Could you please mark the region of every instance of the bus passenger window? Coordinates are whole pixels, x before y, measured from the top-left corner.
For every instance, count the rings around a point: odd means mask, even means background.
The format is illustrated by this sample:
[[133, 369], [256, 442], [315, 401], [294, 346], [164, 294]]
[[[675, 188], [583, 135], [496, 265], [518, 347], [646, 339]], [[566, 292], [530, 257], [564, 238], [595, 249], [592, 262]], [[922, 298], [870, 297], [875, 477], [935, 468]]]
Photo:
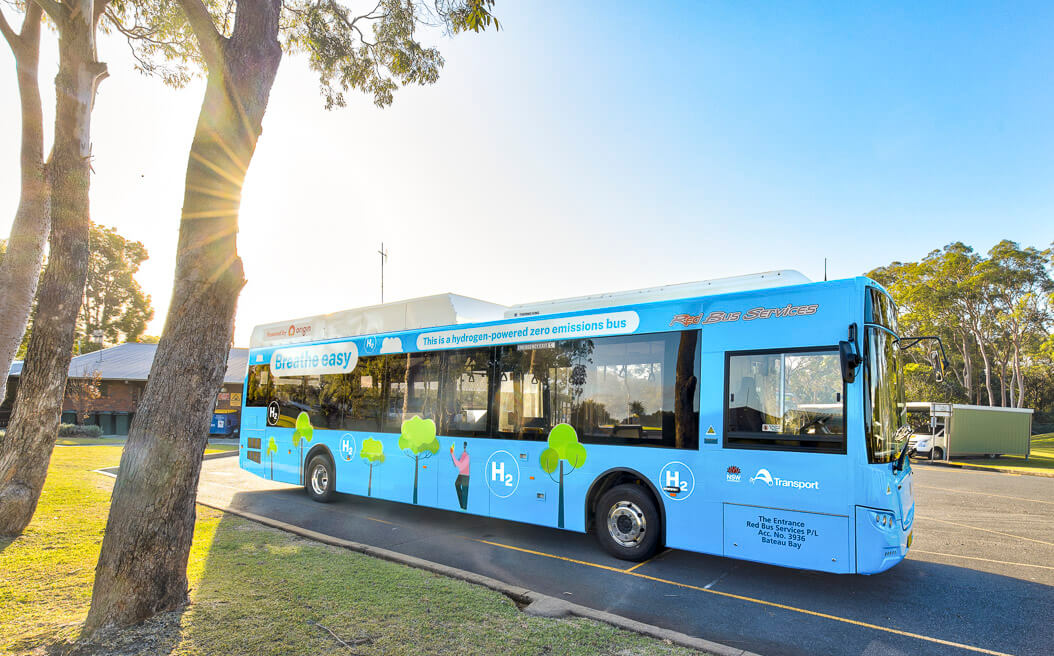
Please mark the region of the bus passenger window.
[[544, 441], [553, 426], [563, 422], [572, 425], [583, 443], [630, 445], [698, 449], [698, 394], [699, 348], [698, 330], [632, 335], [505, 346], [499, 349], [494, 407], [498, 408], [497, 431], [502, 437]]
[[728, 354], [725, 445], [731, 447], [838, 452], [845, 453], [845, 416], [844, 389], [837, 350], [824, 348], [795, 351]]

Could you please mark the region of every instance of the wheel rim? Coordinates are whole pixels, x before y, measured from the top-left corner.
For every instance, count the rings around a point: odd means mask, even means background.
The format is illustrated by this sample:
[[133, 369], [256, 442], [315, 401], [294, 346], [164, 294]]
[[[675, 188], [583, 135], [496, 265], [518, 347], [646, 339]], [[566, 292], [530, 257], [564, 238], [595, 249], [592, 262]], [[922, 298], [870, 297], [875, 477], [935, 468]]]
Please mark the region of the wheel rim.
[[639, 545], [644, 539], [646, 532], [646, 520], [643, 510], [637, 505], [628, 501], [619, 501], [611, 507], [607, 519], [607, 525], [610, 536], [619, 545], [625, 547], [634, 547]]
[[327, 469], [323, 464], [319, 464], [313, 469], [310, 481], [313, 492], [317, 495], [324, 495], [328, 489], [328, 473]]

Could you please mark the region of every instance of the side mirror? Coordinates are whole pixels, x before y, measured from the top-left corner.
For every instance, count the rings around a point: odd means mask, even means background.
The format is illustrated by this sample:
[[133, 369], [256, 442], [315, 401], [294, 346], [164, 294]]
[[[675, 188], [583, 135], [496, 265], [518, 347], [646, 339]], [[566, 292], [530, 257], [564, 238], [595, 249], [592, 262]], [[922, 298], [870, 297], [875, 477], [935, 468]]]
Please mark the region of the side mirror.
[[936, 351], [932, 351], [931, 356], [934, 363], [935, 382], [939, 383], [943, 382], [945, 377], [945, 370], [948, 366], [947, 360], [941, 356], [942, 355]]
[[861, 364], [862, 358], [856, 352], [855, 347], [852, 342], [846, 341], [839, 341], [839, 352], [841, 371], [843, 381], [847, 383], [853, 383], [855, 380], [857, 367]]

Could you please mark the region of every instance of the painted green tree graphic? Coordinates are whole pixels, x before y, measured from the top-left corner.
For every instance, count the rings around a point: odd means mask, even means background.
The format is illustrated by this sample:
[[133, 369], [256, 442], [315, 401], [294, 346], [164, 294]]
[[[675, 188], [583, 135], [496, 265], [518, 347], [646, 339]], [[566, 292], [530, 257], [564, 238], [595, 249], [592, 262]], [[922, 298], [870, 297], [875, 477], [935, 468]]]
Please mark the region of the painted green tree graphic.
[[277, 445], [273, 436], [272, 435], [269, 439], [266, 451], [269, 459], [270, 469], [270, 477], [273, 481], [273, 455], [278, 452]]
[[368, 490], [367, 491], [368, 496], [372, 496], [371, 492], [372, 488], [372, 473], [374, 465], [381, 464], [385, 461], [385, 456], [383, 452], [383, 443], [379, 440], [372, 438], [367, 438], [363, 443], [360, 452], [360, 456], [369, 466]]
[[427, 459], [435, 455], [439, 449], [439, 442], [436, 437], [436, 425], [432, 419], [422, 420], [419, 416], [415, 416], [403, 422], [401, 434], [397, 444], [406, 456], [414, 458], [414, 472], [413, 503], [418, 504], [418, 483], [419, 463], [420, 459]]
[[[578, 441], [577, 433], [571, 425], [562, 422], [552, 428], [548, 437], [548, 446], [540, 455], [540, 465], [544, 471], [552, 477], [553, 472], [559, 469], [558, 527], [564, 528], [564, 480], [565, 474], [569, 474], [584, 464], [586, 460], [586, 449]], [[564, 465], [565, 461], [571, 465], [571, 469], [565, 473]]]
[[295, 424], [295, 429], [292, 438], [293, 447], [299, 447], [299, 456], [300, 484], [304, 484], [304, 477], [303, 448], [305, 442], [311, 442], [313, 435], [313, 430], [308, 413], [301, 411], [297, 417]]

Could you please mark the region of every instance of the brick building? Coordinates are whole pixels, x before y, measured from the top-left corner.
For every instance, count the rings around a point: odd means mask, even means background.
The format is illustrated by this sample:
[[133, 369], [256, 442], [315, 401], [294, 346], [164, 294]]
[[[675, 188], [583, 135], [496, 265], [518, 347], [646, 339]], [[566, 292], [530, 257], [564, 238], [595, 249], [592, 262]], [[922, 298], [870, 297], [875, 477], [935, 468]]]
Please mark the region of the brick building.
[[[127, 343], [72, 358], [68, 373], [69, 380], [63, 405], [62, 423], [98, 424], [106, 435], [126, 435], [145, 385], [156, 350], [157, 344]], [[240, 407], [240, 397], [247, 365], [248, 349], [231, 348], [222, 389], [217, 395], [216, 409], [231, 414], [232, 406]], [[10, 368], [6, 397], [0, 407], [0, 426], [6, 426], [17, 390], [23, 362], [15, 361]], [[87, 392], [88, 384], [97, 376], [99, 397]], [[78, 414], [89, 416], [83, 423], [77, 421]]]

